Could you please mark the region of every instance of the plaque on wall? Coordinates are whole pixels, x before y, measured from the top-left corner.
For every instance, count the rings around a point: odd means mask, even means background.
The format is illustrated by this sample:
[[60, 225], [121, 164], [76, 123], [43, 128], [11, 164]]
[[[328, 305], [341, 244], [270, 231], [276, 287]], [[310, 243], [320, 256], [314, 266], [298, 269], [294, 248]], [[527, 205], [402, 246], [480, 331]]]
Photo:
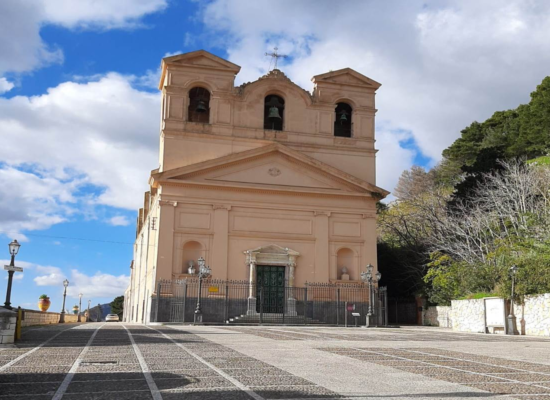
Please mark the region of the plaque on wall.
[[484, 298], [485, 312], [485, 324], [486, 328], [505, 328], [506, 320], [505, 301], [501, 298]]

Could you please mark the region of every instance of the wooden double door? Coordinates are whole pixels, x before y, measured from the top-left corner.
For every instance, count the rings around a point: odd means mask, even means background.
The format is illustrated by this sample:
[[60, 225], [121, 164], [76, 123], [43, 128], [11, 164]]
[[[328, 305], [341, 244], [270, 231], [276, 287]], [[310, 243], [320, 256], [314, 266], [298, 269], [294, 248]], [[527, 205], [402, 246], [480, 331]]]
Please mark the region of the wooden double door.
[[258, 265], [257, 268], [256, 306], [258, 314], [260, 311], [260, 304], [262, 307], [262, 313], [284, 313], [285, 293], [285, 266], [268, 266]]

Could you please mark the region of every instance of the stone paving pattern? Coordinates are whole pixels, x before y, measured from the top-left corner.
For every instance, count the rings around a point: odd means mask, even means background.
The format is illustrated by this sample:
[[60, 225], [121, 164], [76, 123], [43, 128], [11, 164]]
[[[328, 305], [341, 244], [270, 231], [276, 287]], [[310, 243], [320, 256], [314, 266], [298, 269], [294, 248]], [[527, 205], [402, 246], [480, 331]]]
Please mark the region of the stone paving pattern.
[[0, 399], [72, 399], [87, 400], [118, 399], [185, 399], [198, 400], [221, 399], [394, 399], [450, 399], [476, 398], [538, 400], [550, 399], [550, 340], [545, 338], [512, 337], [454, 333], [436, 328], [376, 329], [313, 327], [232, 327], [148, 326], [120, 323], [92, 323], [78, 325], [72, 324], [25, 328], [22, 341], [14, 348], [0, 348]]

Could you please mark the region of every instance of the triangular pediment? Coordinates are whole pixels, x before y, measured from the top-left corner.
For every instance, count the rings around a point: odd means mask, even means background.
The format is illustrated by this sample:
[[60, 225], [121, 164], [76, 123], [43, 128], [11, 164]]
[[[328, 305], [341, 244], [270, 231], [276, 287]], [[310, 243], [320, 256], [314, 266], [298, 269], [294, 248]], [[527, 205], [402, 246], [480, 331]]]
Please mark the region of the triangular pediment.
[[289, 248], [285, 248], [281, 246], [274, 244], [263, 246], [248, 250], [244, 251], [245, 254], [259, 253], [264, 254], [269, 254], [298, 256], [301, 254], [296, 251]]
[[324, 82], [345, 85], [369, 87], [374, 89], [378, 89], [381, 85], [381, 84], [365, 76], [350, 68], [340, 69], [342, 70], [333, 71], [323, 74], [314, 76], [312, 80], [316, 83]]
[[164, 64], [193, 66], [210, 69], [223, 70], [231, 71], [235, 74], [239, 72], [241, 67], [204, 50], [200, 50], [192, 52], [168, 57], [163, 59]]
[[339, 194], [356, 194], [375, 195], [384, 197], [389, 193], [377, 187], [283, 145], [277, 143], [259, 148], [236, 153], [216, 159], [152, 175], [152, 185], [156, 182], [160, 184], [191, 183], [221, 186], [244, 187], [256, 189]]

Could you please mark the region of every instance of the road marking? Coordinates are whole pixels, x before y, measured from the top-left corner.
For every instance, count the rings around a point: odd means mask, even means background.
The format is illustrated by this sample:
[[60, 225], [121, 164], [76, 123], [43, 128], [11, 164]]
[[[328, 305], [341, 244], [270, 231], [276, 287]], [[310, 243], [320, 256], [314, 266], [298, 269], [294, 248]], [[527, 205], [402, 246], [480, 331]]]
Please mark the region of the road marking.
[[232, 383], [251, 397], [257, 400], [265, 400], [264, 398], [236, 379], [232, 377], [223, 371], [188, 349], [180, 343], [176, 342], [173, 338], [156, 329], [146, 326], [146, 327], [159, 333], [166, 338], [185, 351], [190, 355]]
[[124, 325], [122, 325], [126, 330], [128, 334], [134, 350], [149, 388], [151, 393], [154, 400], [163, 400], [162, 396], [153, 378], [144, 358], [135, 341], [129, 329]]
[[63, 396], [72, 380], [77, 370], [81, 363], [83, 358], [88, 351], [90, 346], [98, 332], [104, 325], [104, 324], [98, 327], [91, 336], [90, 338], [67, 374], [55, 394], [52, 400], [60, 400]]
[[74, 328], [75, 327], [71, 327], [63, 330], [44, 342], [38, 346], [32, 349], [6, 364], [0, 367], [0, 372], [2, 372], [27, 356], [31, 354], [39, 349], [54, 339], [58, 336], [67, 331]]

